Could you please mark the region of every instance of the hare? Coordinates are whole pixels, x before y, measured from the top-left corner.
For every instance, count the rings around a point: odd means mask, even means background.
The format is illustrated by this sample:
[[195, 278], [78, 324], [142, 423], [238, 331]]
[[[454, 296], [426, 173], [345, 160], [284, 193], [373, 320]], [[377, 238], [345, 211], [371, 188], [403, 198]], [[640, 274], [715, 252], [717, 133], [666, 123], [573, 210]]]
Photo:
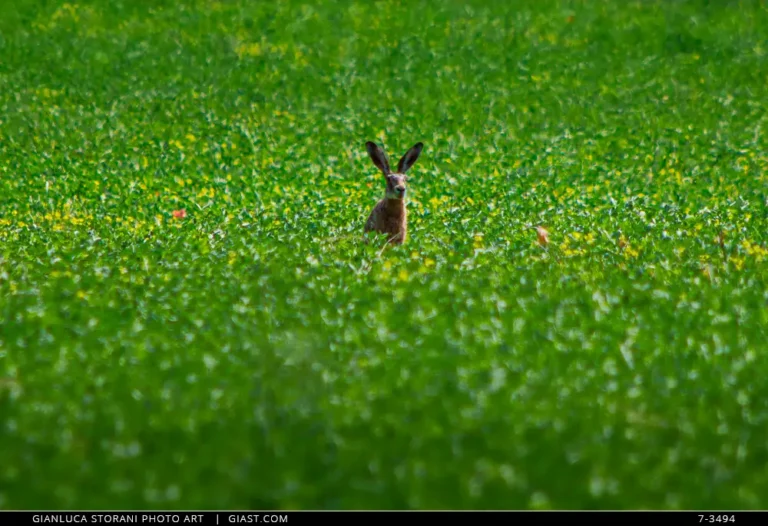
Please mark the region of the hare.
[[372, 231], [388, 234], [388, 243], [399, 245], [405, 242], [407, 233], [407, 214], [405, 198], [407, 178], [405, 174], [414, 164], [423, 150], [423, 143], [419, 142], [410, 149], [399, 161], [396, 172], [391, 171], [387, 157], [383, 150], [373, 142], [368, 141], [365, 146], [373, 162], [382, 172], [386, 179], [386, 195], [375, 206], [371, 212], [365, 224], [364, 233]]

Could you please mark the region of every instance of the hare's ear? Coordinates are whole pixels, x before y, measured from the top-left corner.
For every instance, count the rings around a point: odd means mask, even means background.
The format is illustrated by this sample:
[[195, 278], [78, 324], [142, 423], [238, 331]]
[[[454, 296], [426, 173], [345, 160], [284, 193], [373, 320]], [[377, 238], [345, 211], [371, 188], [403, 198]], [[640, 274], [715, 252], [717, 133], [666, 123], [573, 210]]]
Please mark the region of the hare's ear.
[[372, 160], [377, 167], [382, 171], [385, 176], [390, 174], [391, 172], [388, 160], [386, 155], [382, 149], [377, 145], [369, 140], [366, 144], [366, 148]]
[[411, 168], [417, 160], [423, 148], [423, 143], [419, 142], [410, 149], [400, 160], [398, 164], [398, 173], [404, 174], [407, 170]]

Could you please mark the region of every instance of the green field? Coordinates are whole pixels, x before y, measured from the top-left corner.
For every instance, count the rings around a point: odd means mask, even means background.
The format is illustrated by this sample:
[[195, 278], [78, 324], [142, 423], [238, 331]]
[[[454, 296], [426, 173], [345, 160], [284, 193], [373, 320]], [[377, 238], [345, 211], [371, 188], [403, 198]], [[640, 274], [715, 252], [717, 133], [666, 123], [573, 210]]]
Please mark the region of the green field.
[[[765, 2], [488, 0], [63, 2], [19, 0], [0, 6], [0, 509], [625, 509], [766, 508], [768, 484], [768, 13]], [[364, 150], [367, 139], [384, 145], [393, 163], [418, 140], [426, 147], [410, 174], [408, 243], [382, 251], [382, 242], [362, 243], [363, 223], [384, 190], [384, 179]], [[537, 244], [536, 225], [549, 230], [549, 245]]]

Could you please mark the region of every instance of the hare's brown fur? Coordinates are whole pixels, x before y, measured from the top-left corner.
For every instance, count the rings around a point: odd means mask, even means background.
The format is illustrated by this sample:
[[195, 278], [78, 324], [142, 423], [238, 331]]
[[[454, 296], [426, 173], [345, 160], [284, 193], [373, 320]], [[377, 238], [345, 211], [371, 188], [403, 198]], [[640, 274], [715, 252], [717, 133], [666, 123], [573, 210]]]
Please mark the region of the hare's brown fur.
[[364, 231], [366, 233], [373, 231], [387, 234], [388, 242], [394, 244], [401, 244], [405, 242], [407, 235], [407, 210], [405, 198], [406, 188], [406, 171], [416, 162], [423, 148], [423, 143], [417, 143], [400, 159], [396, 173], [390, 170], [389, 163], [384, 151], [372, 142], [366, 142], [366, 148], [374, 163], [382, 172], [386, 179], [386, 190], [385, 197], [378, 202], [371, 212], [365, 224]]
[[389, 242], [395, 244], [401, 244], [405, 242], [407, 234], [407, 208], [403, 199], [390, 199], [385, 197], [379, 201], [372, 211], [365, 225], [365, 232], [374, 231], [387, 234]]

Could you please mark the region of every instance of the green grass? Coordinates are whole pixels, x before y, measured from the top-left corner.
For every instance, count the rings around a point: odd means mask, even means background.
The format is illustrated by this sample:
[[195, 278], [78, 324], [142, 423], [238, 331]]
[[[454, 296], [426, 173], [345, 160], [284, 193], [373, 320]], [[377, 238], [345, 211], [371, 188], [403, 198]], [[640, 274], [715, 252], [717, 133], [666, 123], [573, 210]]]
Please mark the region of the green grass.
[[[0, 509], [629, 508], [764, 508], [768, 491], [768, 113], [768, 10], [763, 2], [439, 1], [210, 2], [26, 2], [5, 2], [0, 10]], [[418, 140], [426, 147], [410, 176], [408, 243], [380, 253], [381, 243], [361, 244], [362, 226], [385, 183], [365, 152], [365, 140], [380, 142], [395, 160]], [[532, 225], [545, 225], [551, 244], [539, 247]]]

